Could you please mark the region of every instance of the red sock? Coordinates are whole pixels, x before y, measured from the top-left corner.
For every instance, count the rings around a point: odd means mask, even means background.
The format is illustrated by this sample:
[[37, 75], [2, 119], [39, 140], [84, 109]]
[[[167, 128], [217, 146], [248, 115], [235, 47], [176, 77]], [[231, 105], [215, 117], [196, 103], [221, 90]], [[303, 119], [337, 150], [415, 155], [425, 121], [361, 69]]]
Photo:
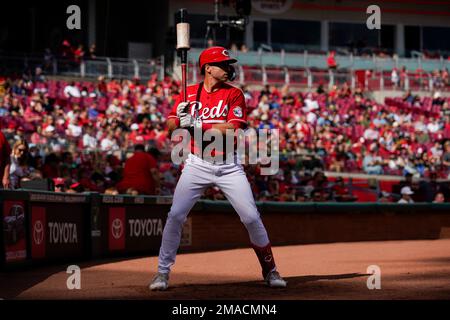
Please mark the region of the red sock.
[[253, 248], [257, 256], [259, 261], [262, 268], [262, 274], [264, 279], [266, 278], [267, 274], [275, 269], [276, 267], [274, 259], [271, 248], [271, 244], [269, 242], [267, 245], [263, 247], [259, 247], [253, 244], [252, 245]]

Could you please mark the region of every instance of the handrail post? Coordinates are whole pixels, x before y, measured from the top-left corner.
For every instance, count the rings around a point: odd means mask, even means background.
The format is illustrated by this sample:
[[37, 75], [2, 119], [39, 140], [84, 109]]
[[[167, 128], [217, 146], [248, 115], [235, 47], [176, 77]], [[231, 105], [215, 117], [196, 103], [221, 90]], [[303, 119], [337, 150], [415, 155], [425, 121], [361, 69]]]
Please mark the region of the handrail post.
[[135, 78], [139, 78], [139, 67], [138, 63], [136, 59], [134, 59], [132, 60], [134, 67], [134, 76]]
[[307, 50], [304, 50], [304, 67], [306, 68], [310, 67], [308, 65], [308, 54]]
[[290, 81], [290, 77], [289, 72], [287, 67], [284, 67], [285, 77], [285, 84], [288, 85], [289, 85]]
[[160, 81], [163, 81], [164, 80], [165, 70], [165, 56], [163, 55], [162, 54], [160, 58], [161, 64], [160, 71], [159, 78], [160, 76]]
[[80, 63], [80, 75], [83, 79], [85, 76], [85, 62], [82, 60]]
[[330, 90], [333, 87], [334, 83], [334, 74], [332, 70], [330, 68], [329, 73], [329, 82], [328, 86]]
[[261, 46], [258, 50], [258, 54], [259, 64], [262, 65], [262, 50]]
[[112, 66], [111, 59], [107, 57], [106, 59], [107, 65], [108, 78], [112, 78], [113, 76], [113, 70]]
[[239, 80], [241, 85], [244, 85], [245, 80], [245, 76], [243, 68], [240, 64], [239, 66]]
[[310, 70], [308, 69], [306, 69], [307, 75], [307, 84], [309, 90], [310, 88], [311, 90], [313, 81], [312, 77], [312, 74]]
[[267, 74], [265, 66], [262, 66], [262, 82], [264, 86], [267, 85]]
[[356, 86], [356, 78], [354, 73], [352, 69], [351, 74], [351, 89], [354, 90]]

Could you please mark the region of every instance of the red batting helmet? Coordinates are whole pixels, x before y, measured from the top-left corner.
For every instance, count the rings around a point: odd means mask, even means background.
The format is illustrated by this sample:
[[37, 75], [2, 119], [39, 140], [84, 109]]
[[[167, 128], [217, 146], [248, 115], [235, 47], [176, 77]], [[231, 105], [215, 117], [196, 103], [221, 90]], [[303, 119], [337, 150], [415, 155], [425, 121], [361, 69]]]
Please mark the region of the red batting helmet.
[[238, 61], [235, 59], [230, 57], [228, 50], [226, 48], [219, 46], [215, 46], [206, 49], [200, 54], [199, 59], [199, 67], [202, 74], [203, 74], [205, 64], [224, 62], [235, 63]]

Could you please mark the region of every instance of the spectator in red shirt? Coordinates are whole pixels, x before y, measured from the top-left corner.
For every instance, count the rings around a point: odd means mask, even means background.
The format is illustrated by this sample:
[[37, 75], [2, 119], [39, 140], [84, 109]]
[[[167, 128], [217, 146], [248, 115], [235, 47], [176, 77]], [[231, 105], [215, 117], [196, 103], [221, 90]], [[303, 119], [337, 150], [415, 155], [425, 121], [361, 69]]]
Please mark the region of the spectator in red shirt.
[[96, 88], [95, 93], [99, 96], [105, 96], [108, 90], [106, 82], [104, 76], [99, 76], [97, 80]]
[[333, 191], [335, 200], [339, 202], [349, 202], [357, 200], [357, 198], [352, 194], [347, 186], [346, 186], [342, 177], [337, 177], [334, 185], [332, 189]]
[[337, 69], [337, 65], [335, 57], [335, 52], [333, 51], [331, 51], [328, 56], [327, 60], [327, 64], [329, 69], [335, 70]]
[[71, 45], [69, 41], [68, 40], [64, 40], [62, 44], [61, 54], [62, 56], [63, 57], [67, 59], [71, 59], [73, 55], [73, 50]]
[[10, 158], [11, 150], [10, 146], [3, 133], [0, 130], [0, 177], [2, 182], [2, 186], [6, 189], [10, 187], [10, 179], [9, 175], [10, 169]]
[[126, 160], [123, 175], [123, 179], [118, 183], [117, 188], [120, 193], [124, 194], [130, 188], [137, 190], [141, 194], [152, 195], [157, 194], [157, 189], [159, 189], [159, 172], [157, 168], [157, 163], [155, 157], [145, 152], [145, 147], [141, 144], [135, 145], [135, 154]]
[[74, 57], [76, 62], [80, 62], [83, 58], [85, 54], [84, 49], [82, 44], [80, 44], [76, 50], [74, 52]]
[[113, 94], [118, 94], [121, 90], [120, 84], [118, 83], [116, 79], [112, 78], [111, 81], [106, 84], [107, 92]]

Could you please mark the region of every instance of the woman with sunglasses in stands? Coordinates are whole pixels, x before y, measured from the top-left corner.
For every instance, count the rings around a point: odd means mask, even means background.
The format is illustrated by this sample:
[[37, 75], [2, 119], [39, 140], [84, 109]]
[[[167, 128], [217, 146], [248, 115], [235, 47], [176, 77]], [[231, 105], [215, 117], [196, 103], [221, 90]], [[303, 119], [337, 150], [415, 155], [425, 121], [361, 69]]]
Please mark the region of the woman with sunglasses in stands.
[[10, 183], [12, 189], [16, 189], [20, 188], [20, 181], [24, 178], [28, 178], [33, 170], [28, 165], [28, 143], [24, 140], [18, 140], [14, 145], [12, 151], [11, 157], [10, 174]]

